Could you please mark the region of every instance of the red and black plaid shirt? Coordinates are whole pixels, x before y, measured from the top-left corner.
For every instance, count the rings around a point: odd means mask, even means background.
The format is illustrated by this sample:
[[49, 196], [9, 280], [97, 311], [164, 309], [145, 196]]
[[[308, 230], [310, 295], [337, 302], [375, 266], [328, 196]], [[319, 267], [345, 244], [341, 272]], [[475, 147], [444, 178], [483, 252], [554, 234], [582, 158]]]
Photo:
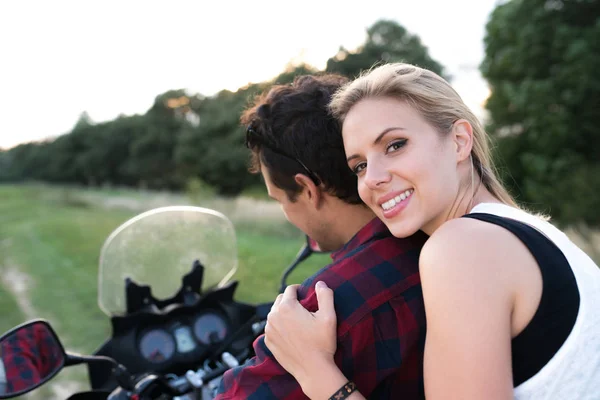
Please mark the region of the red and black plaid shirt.
[[[298, 296], [302, 305], [311, 312], [316, 311], [318, 305], [314, 288], [317, 281], [322, 280], [334, 291], [335, 308], [338, 320], [336, 362], [346, 377], [355, 382], [360, 392], [367, 398], [424, 399], [422, 364], [425, 335], [425, 314], [418, 268], [418, 257], [427, 236], [420, 232], [407, 239], [396, 239], [379, 219], [375, 219], [364, 227], [340, 250], [332, 254], [333, 262], [304, 282], [299, 289]], [[265, 344], [262, 335], [254, 343], [256, 356], [244, 365], [229, 371], [223, 377], [217, 399], [307, 399], [296, 380], [279, 365]]]

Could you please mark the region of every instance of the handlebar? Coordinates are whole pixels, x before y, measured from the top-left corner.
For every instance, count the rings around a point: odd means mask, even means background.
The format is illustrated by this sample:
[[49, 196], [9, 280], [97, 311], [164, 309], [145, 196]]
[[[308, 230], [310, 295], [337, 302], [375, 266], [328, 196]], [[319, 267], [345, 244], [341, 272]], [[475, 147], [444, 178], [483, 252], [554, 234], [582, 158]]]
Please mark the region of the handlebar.
[[151, 374], [140, 377], [135, 384], [132, 390], [127, 390], [121, 387], [117, 388], [105, 398], [108, 400], [126, 400], [137, 399], [142, 400], [160, 398], [165, 395], [174, 400], [195, 400], [198, 393], [202, 396], [199, 399], [213, 398], [218, 382], [212, 382], [219, 378], [227, 371], [238, 366], [248, 355], [248, 353], [240, 355], [239, 359], [230, 353], [224, 352], [221, 356], [221, 361], [212, 369], [207, 361], [203, 367], [195, 371], [189, 370], [182, 376], [170, 374], [164, 376], [155, 374]]

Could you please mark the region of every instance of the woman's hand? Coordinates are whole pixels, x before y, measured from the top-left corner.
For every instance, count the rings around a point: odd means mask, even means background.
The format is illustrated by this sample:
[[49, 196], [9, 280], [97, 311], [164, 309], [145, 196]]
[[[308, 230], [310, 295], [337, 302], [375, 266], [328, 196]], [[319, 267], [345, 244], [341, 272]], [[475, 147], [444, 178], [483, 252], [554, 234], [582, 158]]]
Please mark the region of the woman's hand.
[[305, 390], [305, 384], [319, 380], [325, 370], [338, 370], [333, 358], [336, 348], [336, 316], [333, 301], [333, 292], [324, 282], [318, 281], [315, 287], [319, 310], [313, 314], [302, 306], [297, 299], [297, 285], [288, 286], [283, 294], [278, 296], [267, 318], [267, 324], [265, 328], [265, 343], [277, 360], [301, 385]]

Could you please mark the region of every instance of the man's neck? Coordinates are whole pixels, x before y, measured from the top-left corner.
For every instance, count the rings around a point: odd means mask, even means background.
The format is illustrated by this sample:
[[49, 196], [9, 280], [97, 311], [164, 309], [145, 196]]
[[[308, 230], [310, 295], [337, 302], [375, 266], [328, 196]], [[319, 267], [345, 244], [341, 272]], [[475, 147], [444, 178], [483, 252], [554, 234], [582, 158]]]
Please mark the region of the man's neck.
[[362, 204], [356, 205], [349, 204], [338, 200], [334, 206], [331, 215], [332, 219], [330, 221], [331, 237], [335, 237], [341, 247], [351, 240], [361, 229], [373, 219], [375, 218], [375, 215], [369, 208]]

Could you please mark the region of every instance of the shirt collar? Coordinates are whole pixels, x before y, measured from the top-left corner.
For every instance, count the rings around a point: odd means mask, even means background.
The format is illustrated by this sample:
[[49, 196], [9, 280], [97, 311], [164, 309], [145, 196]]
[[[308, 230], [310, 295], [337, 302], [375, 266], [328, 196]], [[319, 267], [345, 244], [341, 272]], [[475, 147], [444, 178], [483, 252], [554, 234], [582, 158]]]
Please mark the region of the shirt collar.
[[390, 235], [389, 230], [381, 220], [376, 217], [364, 226], [340, 249], [331, 253], [331, 258], [335, 261], [345, 257], [354, 250], [377, 236], [382, 234], [386, 235]]

